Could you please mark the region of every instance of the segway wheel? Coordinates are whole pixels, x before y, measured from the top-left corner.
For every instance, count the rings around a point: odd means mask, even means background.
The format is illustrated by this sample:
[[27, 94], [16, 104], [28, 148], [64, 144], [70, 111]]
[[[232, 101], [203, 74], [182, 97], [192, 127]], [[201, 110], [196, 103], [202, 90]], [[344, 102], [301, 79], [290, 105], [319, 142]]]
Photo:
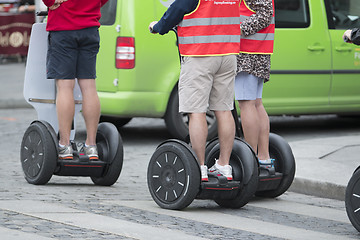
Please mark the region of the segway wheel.
[[275, 198], [281, 195], [288, 190], [292, 183], [295, 175], [295, 160], [291, 148], [287, 142], [280, 136], [272, 133], [270, 133], [269, 138], [269, 152], [271, 158], [275, 159], [275, 172], [282, 173], [282, 177], [281, 181], [279, 185], [276, 189], [271, 190], [257, 191], [255, 195], [261, 197]]
[[[240, 187], [238, 193], [234, 199], [215, 199], [215, 202], [220, 206], [228, 208], [240, 208], [247, 204], [251, 200], [255, 193], [257, 188], [258, 180], [258, 167], [256, 157], [254, 153], [251, 148], [245, 142], [240, 139], [236, 138], [234, 141], [233, 149], [231, 154], [229, 163], [232, 167], [233, 171], [233, 181], [240, 181]], [[220, 145], [216, 144], [209, 152], [206, 158], [206, 164], [209, 168], [215, 163], [215, 159], [218, 159], [220, 154]]]
[[346, 188], [345, 201], [346, 211], [349, 219], [353, 226], [360, 232], [360, 169], [357, 169], [354, 173], [350, 179]]
[[27, 129], [23, 137], [21, 145], [20, 158], [23, 171], [27, 182], [33, 184], [38, 185], [42, 185], [47, 183], [51, 178], [55, 170], [57, 162], [58, 157], [57, 153], [57, 149], [51, 134], [46, 126], [41, 122], [36, 121], [31, 124]]
[[100, 177], [91, 177], [92, 181], [97, 185], [106, 186], [110, 186], [114, 184], [118, 179], [122, 169], [123, 161], [123, 144], [122, 139], [116, 127], [111, 123], [107, 122], [103, 122], [98, 125], [97, 138], [97, 144], [99, 159], [107, 163], [103, 175]]
[[192, 151], [187, 144], [178, 140], [170, 140], [163, 143], [156, 149], [149, 162], [147, 176], [149, 190], [152, 197], [159, 206], [166, 209], [180, 210], [186, 207], [195, 199], [200, 187], [200, 169]]

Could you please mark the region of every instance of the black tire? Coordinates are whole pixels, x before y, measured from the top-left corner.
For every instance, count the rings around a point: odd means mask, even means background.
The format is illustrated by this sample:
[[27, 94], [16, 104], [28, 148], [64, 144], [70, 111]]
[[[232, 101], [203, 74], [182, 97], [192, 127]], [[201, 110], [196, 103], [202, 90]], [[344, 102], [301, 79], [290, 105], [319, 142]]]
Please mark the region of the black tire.
[[58, 156], [57, 151], [56, 144], [47, 126], [41, 122], [35, 121], [26, 130], [22, 140], [20, 154], [20, 158], [22, 167], [25, 177], [26, 181], [31, 184], [38, 185], [42, 185], [47, 183], [51, 178], [55, 170], [57, 163]]
[[129, 123], [132, 119], [133, 118], [122, 118], [118, 117], [108, 116], [101, 115], [100, 118], [99, 122], [101, 123], [104, 122], [109, 122], [113, 124], [118, 128], [120, 128], [124, 126]]
[[[220, 206], [228, 208], [240, 208], [247, 204], [251, 200], [255, 193], [257, 188], [258, 180], [258, 167], [256, 157], [254, 153], [250, 147], [246, 143], [241, 140], [236, 138], [234, 144], [229, 163], [233, 169], [233, 180], [240, 181], [241, 185], [239, 192], [235, 198], [230, 200], [216, 199], [215, 202]], [[215, 159], [218, 159], [220, 152], [220, 145], [216, 144], [210, 151], [206, 159], [206, 164], [209, 168], [215, 163]]]
[[276, 189], [272, 190], [258, 191], [255, 195], [259, 197], [263, 197], [274, 198], [279, 196], [286, 192], [291, 185], [293, 181], [295, 174], [295, 170], [296, 166], [294, 157], [291, 148], [287, 142], [280, 136], [272, 133], [270, 133], [269, 138], [269, 149], [270, 157], [275, 159], [275, 171], [283, 174], [281, 181], [279, 185]]
[[91, 177], [92, 181], [97, 185], [106, 186], [110, 186], [114, 184], [118, 179], [122, 169], [123, 161], [123, 144], [122, 139], [116, 127], [112, 124], [108, 122], [104, 122], [99, 124], [97, 134], [97, 145], [99, 156], [101, 160], [108, 163], [102, 177]]
[[200, 175], [200, 168], [190, 148], [184, 143], [178, 140], [168, 140], [159, 146], [151, 157], [148, 167], [147, 178], [149, 191], [155, 202], [161, 207], [167, 209], [179, 210], [188, 206], [196, 197], [199, 191], [201, 178]]
[[[183, 113], [179, 113], [179, 104], [178, 87], [176, 86], [173, 91], [170, 97], [168, 104], [167, 110], [164, 118], [166, 126], [168, 130], [172, 137], [182, 140], [182, 141], [186, 141], [186, 139], [189, 134], [189, 128], [188, 115]], [[217, 123], [215, 115], [212, 111], [207, 111], [206, 116], [207, 121], [208, 125], [208, 135], [207, 139], [209, 140], [215, 138], [217, 135]]]
[[359, 212], [360, 206], [360, 169], [358, 168], [354, 173], [350, 179], [346, 188], [345, 199], [346, 212], [350, 221], [355, 228], [356, 230], [360, 232], [360, 210]]

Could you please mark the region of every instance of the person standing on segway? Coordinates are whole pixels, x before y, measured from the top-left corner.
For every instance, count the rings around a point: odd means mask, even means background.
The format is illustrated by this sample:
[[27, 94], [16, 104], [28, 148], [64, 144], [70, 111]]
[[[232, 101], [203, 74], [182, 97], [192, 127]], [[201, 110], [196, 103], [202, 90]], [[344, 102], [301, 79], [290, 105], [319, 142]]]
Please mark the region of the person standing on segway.
[[358, 28], [353, 28], [355, 29], [350, 29], [345, 31], [343, 35], [343, 38], [345, 42], [352, 43], [356, 45], [360, 45], [360, 29]]
[[270, 125], [268, 115], [263, 105], [262, 99], [263, 83], [269, 81], [270, 75], [271, 55], [273, 52], [274, 36], [275, 28], [274, 7], [273, 0], [243, 0], [240, 5], [241, 23], [241, 36], [240, 53], [237, 58], [238, 68], [238, 73], [235, 79], [235, 98], [239, 104], [241, 115], [241, 122], [245, 139], [257, 154], [261, 168], [269, 169], [274, 167], [274, 159], [271, 159], [269, 153], [269, 139]]
[[46, 29], [49, 33], [48, 41], [47, 66], [47, 78], [56, 80], [57, 91], [56, 104], [59, 127], [60, 138], [59, 143], [59, 159], [73, 159], [73, 149], [70, 143], [70, 133], [75, 110], [73, 91], [75, 84], [75, 78], [77, 78], [82, 94], [82, 112], [85, 120], [87, 135], [83, 150], [90, 160], [98, 160], [98, 154], [96, 144], [96, 136], [100, 113], [100, 105], [97, 93], [95, 80], [96, 76], [96, 59], [99, 48], [99, 34], [98, 29], [100, 26], [99, 20], [101, 16], [100, 9], [108, 0], [42, 0], [49, 9]]
[[162, 17], [159, 22], [151, 22], [149, 28], [151, 32], [163, 35], [177, 25], [179, 49], [182, 60], [180, 77], [178, 86], [179, 90], [179, 112], [189, 113], [189, 126], [190, 140], [201, 168], [202, 181], [208, 181], [208, 170], [205, 161], [205, 148], [208, 131], [206, 116], [207, 108], [215, 112], [218, 123], [218, 131], [220, 146], [220, 154], [219, 158], [209, 171], [225, 176], [228, 180], [232, 180], [232, 169], [229, 162], [235, 136], [235, 126], [232, 114], [234, 95], [234, 81], [236, 70], [236, 57], [240, 49], [240, 29], [239, 0], [175, 0]]

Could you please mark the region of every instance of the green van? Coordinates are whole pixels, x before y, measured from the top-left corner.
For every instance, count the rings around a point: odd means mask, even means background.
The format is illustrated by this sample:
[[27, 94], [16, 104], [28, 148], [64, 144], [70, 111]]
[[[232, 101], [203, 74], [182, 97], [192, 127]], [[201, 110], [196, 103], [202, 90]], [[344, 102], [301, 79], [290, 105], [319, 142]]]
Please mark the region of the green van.
[[[360, 26], [360, 5], [357, 0], [275, 0], [276, 29], [275, 36], [275, 47], [273, 56], [270, 82], [264, 85], [263, 101], [269, 115], [292, 115], [315, 114], [360, 114], [360, 46], [344, 43], [342, 36], [345, 30]], [[102, 120], [113, 121], [119, 126], [126, 124], [132, 117], [142, 117], [163, 118], [169, 131], [174, 137], [182, 139], [187, 135], [187, 116], [178, 113], [178, 98], [177, 85], [180, 69], [178, 53], [175, 34], [171, 33], [162, 36], [149, 33], [148, 26], [151, 21], [159, 20], [168, 7], [174, 0], [110, 0], [102, 9], [101, 28], [100, 27], [101, 43], [97, 66], [97, 88], [101, 103]], [[209, 137], [213, 137], [217, 130], [215, 118], [209, 111]]]

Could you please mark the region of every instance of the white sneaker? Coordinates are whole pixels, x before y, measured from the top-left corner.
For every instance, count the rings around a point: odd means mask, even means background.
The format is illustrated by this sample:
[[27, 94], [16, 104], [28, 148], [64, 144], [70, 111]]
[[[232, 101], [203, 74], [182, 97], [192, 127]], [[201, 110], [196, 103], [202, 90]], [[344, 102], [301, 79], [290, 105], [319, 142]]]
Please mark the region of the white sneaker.
[[202, 165], [200, 166], [201, 170], [201, 181], [208, 181], [208, 169], [206, 165]]
[[220, 174], [223, 176], [225, 176], [230, 182], [233, 178], [232, 177], [232, 167], [229, 165], [222, 166], [218, 164], [218, 160], [216, 160], [215, 164], [208, 170], [211, 172], [212, 172]]

